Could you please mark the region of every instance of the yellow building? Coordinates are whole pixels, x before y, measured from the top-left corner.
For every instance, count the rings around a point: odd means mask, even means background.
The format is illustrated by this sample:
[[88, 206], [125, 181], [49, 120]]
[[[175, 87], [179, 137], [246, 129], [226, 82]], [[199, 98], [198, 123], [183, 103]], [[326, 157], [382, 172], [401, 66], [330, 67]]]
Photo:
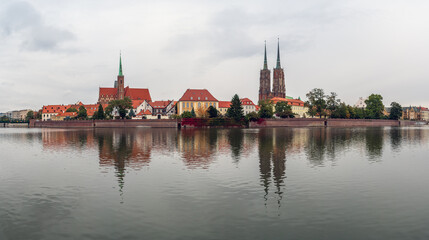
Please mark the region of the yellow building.
[[279, 102], [283, 101], [288, 103], [288, 105], [291, 105], [292, 111], [296, 117], [302, 118], [306, 116], [308, 111], [308, 109], [305, 105], [303, 101], [299, 99], [291, 99], [281, 98], [276, 97], [271, 99], [272, 103], [273, 102], [274, 109], [273, 109], [275, 112], [275, 106], [277, 102]]
[[206, 115], [206, 112], [209, 107], [212, 106], [218, 109], [219, 103], [217, 99], [213, 97], [209, 91], [205, 89], [187, 89], [183, 96], [181, 97], [177, 103], [177, 114], [180, 115], [186, 111], [192, 111], [193, 108], [197, 117], [202, 117]]

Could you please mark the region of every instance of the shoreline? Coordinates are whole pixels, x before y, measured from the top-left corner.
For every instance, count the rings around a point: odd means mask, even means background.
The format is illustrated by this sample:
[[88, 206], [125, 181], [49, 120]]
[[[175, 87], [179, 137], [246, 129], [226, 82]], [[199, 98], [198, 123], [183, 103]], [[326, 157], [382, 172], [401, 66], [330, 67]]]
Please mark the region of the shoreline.
[[[175, 128], [179, 129], [198, 128], [262, 128], [285, 127], [373, 127], [396, 126], [413, 126], [422, 124], [415, 121], [403, 120], [389, 120], [367, 119], [325, 119], [303, 118], [299, 118], [297, 119], [261, 119], [255, 122], [249, 122], [249, 126], [225, 125], [214, 126], [206, 125], [204, 123], [196, 125], [179, 120], [173, 119], [163, 119], [159, 120], [145, 119], [133, 120], [129, 119], [123, 120], [84, 120], [62, 121], [48, 121], [34, 120], [32, 119], [28, 125], [29, 128], [132, 128], [137, 127], [160, 128]], [[427, 125], [427, 122], [421, 125]]]

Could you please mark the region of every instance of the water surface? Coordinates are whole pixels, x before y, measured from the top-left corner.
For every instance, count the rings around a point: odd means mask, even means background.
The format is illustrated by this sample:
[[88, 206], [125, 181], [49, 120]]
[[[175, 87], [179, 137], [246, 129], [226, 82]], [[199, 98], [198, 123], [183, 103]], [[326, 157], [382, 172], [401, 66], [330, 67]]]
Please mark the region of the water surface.
[[402, 239], [429, 239], [429, 157], [429, 127], [410, 127], [406, 128], [308, 128], [179, 130], [150, 128], [69, 130], [63, 129], [0, 129], [0, 239]]

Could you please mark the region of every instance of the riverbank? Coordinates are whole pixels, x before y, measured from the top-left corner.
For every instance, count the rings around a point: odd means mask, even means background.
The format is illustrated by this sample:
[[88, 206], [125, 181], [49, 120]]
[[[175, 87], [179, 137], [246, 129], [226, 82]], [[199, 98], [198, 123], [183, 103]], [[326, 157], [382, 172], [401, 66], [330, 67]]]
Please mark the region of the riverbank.
[[[195, 121], [184, 121], [173, 119], [142, 119], [140, 120], [84, 120], [62, 121], [51, 121], [31, 120], [28, 126], [34, 128], [127, 128], [140, 127], [163, 128], [209, 128], [240, 127], [244, 128], [246, 126], [230, 125], [226, 125], [214, 126], [202, 124], [202, 121], [197, 121], [199, 124], [194, 124]], [[291, 127], [364, 127], [387, 126], [410, 126], [418, 124], [414, 121], [394, 120], [357, 119], [330, 119], [302, 118], [300, 119], [261, 119], [255, 122], [250, 122], [248, 127], [253, 128]]]

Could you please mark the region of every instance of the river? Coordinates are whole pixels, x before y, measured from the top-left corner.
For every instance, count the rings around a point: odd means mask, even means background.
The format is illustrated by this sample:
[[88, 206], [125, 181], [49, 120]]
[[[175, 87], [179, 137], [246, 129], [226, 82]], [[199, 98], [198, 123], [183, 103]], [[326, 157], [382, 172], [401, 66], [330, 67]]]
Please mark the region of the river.
[[249, 239], [429, 239], [429, 127], [374, 128], [286, 128], [264, 129], [162, 129], [140, 128], [118, 129], [28, 129], [12, 128], [0, 129], [0, 239]]

